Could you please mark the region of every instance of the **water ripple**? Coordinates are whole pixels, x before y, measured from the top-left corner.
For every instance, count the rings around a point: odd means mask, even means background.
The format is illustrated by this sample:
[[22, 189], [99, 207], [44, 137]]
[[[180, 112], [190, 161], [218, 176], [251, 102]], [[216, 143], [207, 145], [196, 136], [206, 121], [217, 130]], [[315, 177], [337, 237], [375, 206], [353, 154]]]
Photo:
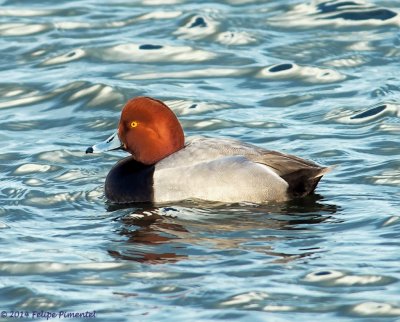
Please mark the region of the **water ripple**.
[[0, 262], [0, 272], [3, 276], [6, 275], [24, 275], [41, 274], [45, 272], [52, 274], [56, 274], [62, 272], [68, 272], [78, 270], [103, 271], [126, 267], [123, 263], [106, 262], [100, 263], [73, 263], [69, 264], [65, 263], [39, 262], [24, 263], [12, 262]]
[[44, 31], [50, 30], [50, 26], [43, 24], [32, 24], [14, 23], [10, 23], [8, 24], [2, 24], [0, 27], [0, 35], [5, 36], [26, 36], [40, 33]]
[[183, 79], [211, 77], [230, 77], [239, 76], [249, 72], [246, 70], [235, 69], [219, 68], [207, 68], [205, 69], [184, 71], [170, 72], [162, 72], [142, 74], [139, 75], [135, 74], [129, 74], [125, 73], [118, 76], [124, 79], [129, 80], [152, 79], [158, 79], [179, 78]]
[[196, 15], [191, 17], [187, 22], [174, 33], [175, 34], [184, 39], [186, 38], [193, 39], [200, 39], [211, 35], [216, 33], [218, 29], [218, 23], [207, 16]]
[[287, 28], [297, 27], [308, 28], [322, 26], [348, 27], [353, 26], [370, 26], [399, 25], [399, 17], [397, 12], [389, 9], [377, 7], [364, 1], [351, 1], [341, 0], [337, 1], [325, 0], [317, 0], [309, 3], [298, 4], [293, 6], [282, 16], [270, 18], [268, 21], [273, 25], [278, 25]]
[[380, 121], [386, 117], [400, 117], [400, 109], [399, 105], [391, 103], [387, 103], [385, 104], [380, 104], [376, 106], [373, 106], [363, 111], [356, 113], [350, 110], [343, 110], [339, 112], [337, 111], [327, 116], [329, 118], [334, 117], [340, 122], [344, 123], [359, 124], [367, 124], [373, 122]]
[[44, 61], [42, 64], [45, 66], [47, 65], [51, 65], [67, 63], [73, 61], [79, 60], [80, 59], [86, 55], [85, 51], [82, 49], [77, 49], [62, 55], [61, 56], [53, 57]]
[[346, 76], [334, 70], [314, 67], [308, 66], [301, 66], [291, 63], [284, 63], [267, 67], [260, 71], [259, 77], [274, 79], [285, 79], [289, 80], [296, 79], [300, 79], [308, 83], [329, 83], [341, 81], [345, 80]]
[[249, 308], [253, 308], [255, 307], [255, 303], [257, 303], [266, 299], [269, 298], [269, 294], [262, 292], [250, 292], [248, 293], [240, 294], [234, 296], [230, 299], [221, 303], [220, 305], [223, 306], [231, 306]]
[[353, 313], [359, 316], [370, 316], [381, 317], [396, 316], [400, 316], [400, 308], [398, 307], [392, 306], [391, 304], [378, 302], [366, 302], [355, 305], [352, 309], [352, 313]]
[[172, 46], [164, 45], [160, 46], [156, 45], [138, 44], [121, 44], [110, 48], [100, 49], [99, 48], [91, 52], [92, 55], [107, 61], [130, 62], [194, 62], [206, 61], [214, 58], [218, 55], [214, 53], [186, 46]]
[[308, 274], [304, 277], [304, 281], [314, 284], [322, 286], [360, 286], [367, 287], [371, 285], [385, 285], [390, 284], [395, 282], [396, 280], [392, 278], [383, 276], [365, 275], [355, 275], [347, 274], [343, 272], [331, 270], [324, 270], [322, 271], [313, 272]]
[[253, 35], [245, 31], [226, 31], [218, 34], [217, 39], [218, 42], [225, 45], [246, 45], [257, 42], [257, 38]]

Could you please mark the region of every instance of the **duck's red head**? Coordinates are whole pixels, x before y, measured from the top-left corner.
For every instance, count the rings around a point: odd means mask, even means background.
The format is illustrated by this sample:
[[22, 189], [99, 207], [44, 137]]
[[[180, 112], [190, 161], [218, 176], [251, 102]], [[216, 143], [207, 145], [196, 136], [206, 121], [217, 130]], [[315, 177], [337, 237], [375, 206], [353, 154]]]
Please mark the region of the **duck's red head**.
[[131, 153], [136, 160], [147, 165], [153, 164], [184, 147], [184, 135], [183, 130], [177, 118], [167, 105], [160, 101], [149, 97], [136, 97], [127, 102], [122, 111], [118, 129], [118, 135], [125, 150]]

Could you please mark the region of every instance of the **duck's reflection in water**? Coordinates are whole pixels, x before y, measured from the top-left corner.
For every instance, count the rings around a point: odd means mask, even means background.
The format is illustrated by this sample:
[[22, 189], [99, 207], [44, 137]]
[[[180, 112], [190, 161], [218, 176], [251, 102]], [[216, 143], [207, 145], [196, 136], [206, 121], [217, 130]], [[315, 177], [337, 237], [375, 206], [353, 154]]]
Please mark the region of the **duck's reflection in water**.
[[[116, 219], [120, 224], [117, 233], [123, 238], [109, 249], [109, 254], [116, 258], [151, 263], [160, 263], [173, 262], [190, 258], [199, 260], [206, 257], [223, 255], [225, 251], [227, 256], [233, 256], [243, 254], [250, 251], [257, 252], [266, 257], [265, 259], [276, 263], [288, 262], [299, 258], [308, 257], [323, 250], [318, 246], [323, 240], [319, 235], [319, 229], [314, 228], [319, 224], [333, 221], [337, 222], [333, 215], [337, 210], [336, 206], [323, 203], [321, 196], [315, 195], [303, 199], [281, 204], [256, 205], [252, 204], [239, 204], [231, 205], [212, 203], [180, 203], [173, 206], [157, 207], [146, 205], [136, 206], [136, 210]], [[118, 209], [114, 206], [109, 206], [110, 212]]]

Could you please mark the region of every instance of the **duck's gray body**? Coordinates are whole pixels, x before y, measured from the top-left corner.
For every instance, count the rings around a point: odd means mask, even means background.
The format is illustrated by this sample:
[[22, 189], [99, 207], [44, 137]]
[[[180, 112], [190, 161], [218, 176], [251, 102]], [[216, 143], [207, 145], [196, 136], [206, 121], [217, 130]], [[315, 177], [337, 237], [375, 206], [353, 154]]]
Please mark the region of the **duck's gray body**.
[[283, 201], [307, 195], [313, 192], [320, 179], [329, 169], [298, 157], [264, 149], [256, 146], [229, 139], [199, 138], [190, 138], [182, 150], [178, 151], [155, 164], [153, 176], [153, 202], [166, 202], [190, 199], [198, 199], [227, 202], [252, 202], [259, 203], [271, 201]]

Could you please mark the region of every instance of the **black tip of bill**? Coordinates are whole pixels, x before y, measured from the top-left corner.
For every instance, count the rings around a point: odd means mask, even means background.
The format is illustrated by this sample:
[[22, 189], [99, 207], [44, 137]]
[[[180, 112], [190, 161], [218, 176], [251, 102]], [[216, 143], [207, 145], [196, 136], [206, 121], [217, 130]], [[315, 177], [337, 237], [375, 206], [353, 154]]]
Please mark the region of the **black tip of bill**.
[[104, 141], [95, 145], [91, 146], [86, 149], [86, 154], [90, 154], [101, 153], [107, 151], [111, 151], [121, 149], [123, 149], [123, 146], [118, 136], [118, 132], [116, 132]]

